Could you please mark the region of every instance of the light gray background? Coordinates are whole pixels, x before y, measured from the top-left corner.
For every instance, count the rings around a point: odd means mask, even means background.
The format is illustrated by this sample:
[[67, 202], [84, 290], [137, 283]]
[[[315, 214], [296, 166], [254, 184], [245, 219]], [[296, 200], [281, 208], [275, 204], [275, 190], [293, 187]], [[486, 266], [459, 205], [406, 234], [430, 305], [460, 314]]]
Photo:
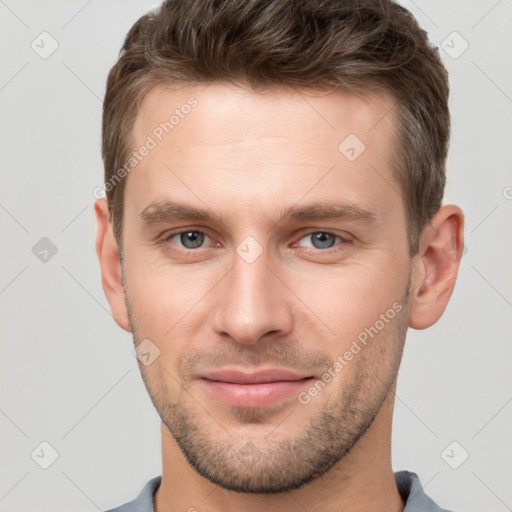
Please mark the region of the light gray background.
[[[106, 509], [133, 499], [147, 480], [161, 472], [159, 419], [147, 395], [133, 354], [131, 336], [115, 325], [101, 287], [99, 267], [94, 250], [93, 189], [103, 181], [100, 148], [101, 107], [106, 77], [128, 29], [140, 15], [159, 4], [154, 1], [53, 0], [48, 2], [0, 0], [1, 67], [0, 71], [1, 245], [0, 303], [1, 311], [0, 407], [0, 511], [91, 511]], [[399, 380], [393, 438], [394, 470], [407, 469], [417, 471], [428, 493], [444, 507], [467, 512], [512, 510], [512, 402], [512, 288], [511, 284], [512, 142], [512, 0], [450, 1], [415, 0], [403, 2], [418, 19], [441, 50], [451, 76], [453, 128], [446, 201], [460, 204], [466, 214], [466, 253], [462, 261], [459, 280], [445, 316], [428, 331], [410, 331]], [[39, 467], [30, 455], [45, 440], [58, 451], [58, 459], [47, 470]], [[33, 40], [50, 47], [37, 36], [47, 30], [60, 46], [45, 60], [30, 47]], [[57, 247], [58, 253], [43, 264], [31, 250], [42, 237], [48, 237]], [[447, 452], [453, 465], [468, 451], [470, 457], [457, 469], [452, 469], [440, 455], [453, 440], [459, 444]], [[457, 31], [470, 46], [457, 58], [465, 42], [452, 32]]]

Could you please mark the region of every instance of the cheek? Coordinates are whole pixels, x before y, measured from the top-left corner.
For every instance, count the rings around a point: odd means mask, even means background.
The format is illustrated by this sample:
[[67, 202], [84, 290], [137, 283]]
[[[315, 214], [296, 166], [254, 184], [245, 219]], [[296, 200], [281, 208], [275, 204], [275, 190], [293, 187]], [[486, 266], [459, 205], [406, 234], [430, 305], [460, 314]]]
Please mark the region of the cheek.
[[186, 269], [178, 272], [168, 265], [148, 264], [142, 257], [132, 253], [130, 259], [125, 261], [126, 292], [132, 312], [136, 319], [136, 325], [141, 335], [149, 337], [153, 336], [159, 339], [164, 339], [183, 318], [193, 315], [194, 304], [198, 303], [208, 290], [208, 282], [205, 277]]
[[182, 386], [179, 380], [179, 376], [168, 357], [164, 352], [149, 366], [141, 365], [141, 372], [145, 386], [150, 396], [157, 406], [157, 410], [168, 416], [167, 412], [169, 408], [177, 405], [181, 400], [183, 391]]
[[311, 317], [313, 323], [320, 319], [326, 328], [327, 340], [331, 339], [336, 341], [336, 350], [341, 350], [362, 332], [378, 323], [377, 327], [381, 327], [380, 315], [384, 315], [386, 320], [396, 316], [392, 306], [402, 301], [406, 286], [407, 275], [404, 274], [406, 267], [397, 268], [395, 263], [393, 268], [379, 261], [365, 264], [360, 263], [336, 268], [319, 267], [316, 271], [310, 271], [298, 280], [296, 291], [297, 295], [308, 309], [316, 314]]

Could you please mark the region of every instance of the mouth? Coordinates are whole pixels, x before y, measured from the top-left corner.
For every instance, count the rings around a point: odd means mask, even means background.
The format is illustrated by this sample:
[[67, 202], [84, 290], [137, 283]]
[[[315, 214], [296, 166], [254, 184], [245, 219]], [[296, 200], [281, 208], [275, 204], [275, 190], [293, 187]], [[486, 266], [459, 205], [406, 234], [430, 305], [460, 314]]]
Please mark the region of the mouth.
[[239, 369], [226, 369], [209, 372], [202, 374], [199, 379], [204, 385], [207, 391], [212, 397], [232, 406], [246, 408], [266, 407], [284, 400], [298, 394], [301, 389], [310, 384], [314, 377], [309, 375], [298, 374], [292, 370], [275, 368], [273, 369], [261, 370], [254, 372], [245, 372]]

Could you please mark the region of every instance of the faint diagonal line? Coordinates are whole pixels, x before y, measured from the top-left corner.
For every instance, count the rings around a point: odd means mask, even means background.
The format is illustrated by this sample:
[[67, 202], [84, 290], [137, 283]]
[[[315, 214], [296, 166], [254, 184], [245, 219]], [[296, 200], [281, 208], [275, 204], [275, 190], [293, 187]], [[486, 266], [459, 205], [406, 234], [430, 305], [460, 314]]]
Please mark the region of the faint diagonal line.
[[[394, 393], [395, 398], [399, 400], [420, 422], [437, 438], [439, 439], [439, 437], [431, 427], [417, 414], [397, 395], [396, 390]], [[380, 376], [373, 370], [372, 372], [376, 378], [380, 380], [383, 384], [384, 382]]]
[[295, 292], [274, 272], [273, 272], [271, 268], [267, 266], [266, 268], [289, 290], [314, 316], [334, 335], [336, 335], [335, 331], [334, 331], [313, 311]]
[[68, 224], [60, 231], [61, 235], [79, 216], [88, 208], [88, 206], [90, 205], [86, 205]]
[[434, 474], [434, 476], [429, 479], [424, 485], [420, 486], [421, 488], [413, 495], [408, 497], [408, 502], [412, 502], [415, 496], [424, 490], [429, 484], [431, 482], [439, 475], [439, 472], [438, 472]]
[[216, 484], [212, 484], [212, 488], [211, 489], [201, 500], [202, 503], [206, 498], [207, 498], [215, 491], [221, 488]]
[[431, 427], [417, 414], [398, 396], [395, 391], [395, 396], [412, 414], [430, 431], [435, 437], [439, 439], [439, 437]]
[[428, 16], [425, 11], [424, 11], [412, 0], [409, 1], [426, 17], [436, 28], [439, 28], [439, 26], [435, 23], [433, 19]]
[[335, 132], [336, 130], [336, 129], [320, 112], [305, 98], [303, 94], [301, 94], [298, 90], [294, 88], [294, 89], [299, 96], [319, 115]]
[[512, 303], [498, 291], [496, 287], [491, 284], [472, 264], [471, 266], [476, 273], [496, 292], [508, 305], [512, 307]]
[[24, 476], [19, 479], [1, 498], [0, 499], [1, 502], [17, 485], [30, 473], [28, 471]]
[[504, 501], [500, 497], [492, 488], [490, 488], [488, 484], [479, 476], [473, 471], [472, 472], [477, 479], [497, 498], [509, 511], [512, 511], [512, 508]]
[[289, 416], [295, 411], [298, 406], [298, 404], [296, 403], [294, 408], [276, 425], [274, 427], [265, 437], [265, 439], [271, 435]]
[[[294, 207], [300, 203], [311, 191], [311, 190], [319, 184], [336, 166], [336, 164], [334, 164], [302, 195], [292, 206]], [[266, 233], [267, 234], [274, 229], [274, 228], [278, 223], [279, 222], [275, 222]]]
[[370, 163], [369, 165], [380, 178], [397, 193], [402, 200], [404, 200], [404, 199], [400, 191], [395, 188], [392, 183], [391, 183], [381, 174], [380, 174], [374, 166], [374, 165]]
[[183, 318], [189, 314], [191, 310], [195, 308], [199, 302], [203, 300], [206, 295], [231, 271], [233, 267], [232, 267], [220, 278], [197, 300], [182, 316], [164, 335], [164, 337], [168, 335], [183, 319]]
[[29, 436], [13, 421], [1, 408], [0, 411], [15, 427], [28, 439], [29, 439]]
[[511, 398], [482, 426], [473, 436], [471, 439], [472, 440], [476, 437], [499, 415], [502, 411], [512, 400], [512, 398]]
[[0, 0], [0, 4], [1, 2], [18, 20], [28, 29], [29, 27], [20, 16], [15, 13], [5, 2], [4, 0]]
[[371, 127], [368, 131], [369, 132], [373, 130], [387, 115], [391, 112], [394, 107], [394, 105], [388, 109]]
[[183, 390], [216, 422], [230, 437], [232, 437], [228, 430], [202, 405], [171, 373], [164, 366], [164, 369]]
[[295, 502], [300, 508], [306, 512], [309, 512], [295, 497], [290, 491], [286, 491], [286, 492], [288, 496], [289, 497], [295, 501]]
[[15, 78], [21, 73], [26, 66], [28, 66], [29, 62], [27, 61], [9, 80], [0, 88], [0, 92], [1, 91]]
[[196, 192], [179, 177], [174, 171], [174, 170], [165, 163], [164, 162], [164, 166], [171, 172], [172, 172], [175, 177], [192, 193], [208, 210], [210, 212], [217, 217], [218, 220], [225, 225], [224, 221], [222, 220], [221, 216], [217, 215], [213, 210], [203, 199], [198, 196]]
[[111, 311], [104, 307], [99, 300], [90, 293], [71, 273], [71, 272], [66, 269], [62, 264], [61, 266], [66, 273], [86, 292], [98, 305], [112, 317], [112, 315]]
[[492, 213], [500, 206], [498, 205], [497, 205], [479, 222], [470, 232], [470, 234], [474, 232]]
[[101, 512], [102, 510], [83, 490], [63, 471], [61, 469], [61, 473], [78, 489], [94, 506]]
[[63, 29], [86, 7], [92, 0], [88, 0], [70, 19], [61, 27], [61, 31]]
[[501, 2], [501, 0], [498, 0], [480, 19], [471, 27], [471, 31], [472, 30], [484, 20]]
[[28, 265], [27, 265], [6, 285], [4, 287], [1, 291], [0, 289], [0, 295], [19, 277], [28, 267]]
[[359, 91], [343, 81], [342, 80], [340, 84], [342, 88], [343, 91], [343, 88], [350, 92], [352, 94], [356, 96], [364, 103], [370, 108], [376, 112], [377, 112], [377, 110], [373, 104], [365, 96], [361, 91]]
[[106, 396], [121, 382], [132, 370], [130, 369], [124, 373], [100, 398], [74, 425], [62, 436], [61, 440], [67, 437], [72, 430], [79, 424], [83, 421], [84, 418], [88, 416], [88, 415]]
[[417, 285], [413, 286], [411, 291], [409, 295], [413, 296], [414, 292], [420, 287], [429, 276], [435, 272], [438, 267], [437, 264], [431, 271], [426, 274], [424, 279], [420, 281]]
[[101, 103], [103, 101], [102, 100], [91, 87], [88, 86], [86, 82], [69, 67], [65, 62], [61, 60], [62, 64], [82, 83]]
[[29, 233], [29, 232], [21, 222], [8, 210], [0, 203], [0, 207], [19, 225], [28, 235]]
[[474, 61], [471, 61], [474, 66], [494, 85], [512, 104], [512, 98], [499, 87], [496, 82], [489, 77]]
[[398, 101], [393, 99], [391, 107], [376, 121], [368, 131], [369, 132], [373, 130], [382, 120], [383, 119], [398, 106], [399, 102]]

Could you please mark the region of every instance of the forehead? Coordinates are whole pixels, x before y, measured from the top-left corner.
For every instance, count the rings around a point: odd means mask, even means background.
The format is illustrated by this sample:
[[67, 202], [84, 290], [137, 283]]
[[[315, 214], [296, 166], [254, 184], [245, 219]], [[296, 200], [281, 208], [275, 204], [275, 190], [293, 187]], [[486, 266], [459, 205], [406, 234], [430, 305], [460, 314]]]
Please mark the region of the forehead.
[[[300, 90], [278, 87], [259, 92], [246, 88], [214, 83], [206, 85], [189, 85], [172, 88], [159, 86], [150, 91], [142, 102], [134, 125], [132, 147], [137, 153], [144, 145], [152, 147], [136, 164], [136, 171], [130, 173], [125, 194], [129, 194], [134, 207], [141, 211], [147, 202], [167, 198], [172, 192], [185, 193], [196, 202], [200, 191], [208, 190], [210, 203], [215, 193], [223, 207], [229, 206], [230, 195], [244, 196], [244, 204], [263, 205], [262, 198], [267, 200], [267, 206], [283, 200], [278, 197], [286, 188], [291, 202], [298, 199], [329, 169], [337, 168], [312, 191], [335, 194], [338, 187], [354, 203], [359, 190], [367, 189], [373, 199], [386, 192], [383, 180], [393, 181], [390, 162], [394, 152], [395, 114], [392, 100], [386, 96], [360, 95], [342, 91], [328, 93], [317, 90]], [[377, 172], [381, 175], [380, 181], [375, 179]]]
[[[330, 146], [350, 127], [370, 144], [381, 130], [373, 130], [382, 123], [382, 128], [387, 132], [394, 126], [394, 111], [392, 99], [386, 95], [355, 93], [338, 90], [329, 93], [316, 89], [301, 90], [287, 87], [274, 87], [258, 92], [246, 87], [217, 83], [211, 83], [207, 85], [169, 86], [160, 85], [154, 88], [146, 95], [141, 103], [134, 127], [133, 138], [135, 145], [163, 124], [168, 123], [175, 138], [193, 122], [196, 129], [201, 125], [201, 130], [196, 132], [197, 138], [189, 142], [193, 145], [200, 142], [200, 136], [208, 132], [208, 143], [247, 143], [249, 137], [260, 136], [303, 141], [315, 139], [319, 131], [326, 137], [325, 144]], [[236, 131], [238, 139], [232, 137]], [[170, 135], [164, 129], [164, 135]], [[186, 122], [187, 117], [193, 119]]]

